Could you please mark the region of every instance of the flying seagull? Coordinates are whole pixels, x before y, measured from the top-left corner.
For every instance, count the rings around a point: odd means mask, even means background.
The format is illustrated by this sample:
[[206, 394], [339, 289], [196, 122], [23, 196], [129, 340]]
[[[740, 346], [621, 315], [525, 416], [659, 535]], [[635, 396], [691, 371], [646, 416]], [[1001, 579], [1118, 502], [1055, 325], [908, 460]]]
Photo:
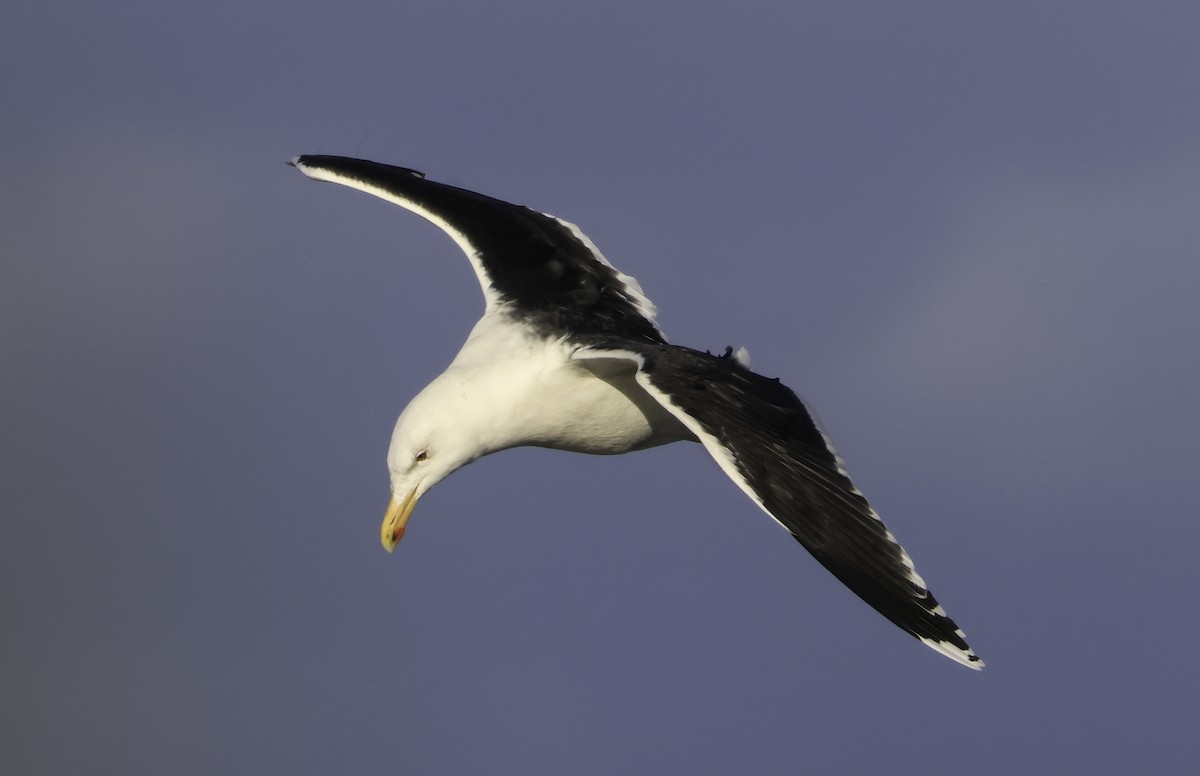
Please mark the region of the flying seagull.
[[386, 550], [395, 548], [420, 497], [449, 474], [484, 455], [523, 444], [591, 454], [619, 454], [679, 441], [700, 442], [730, 479], [854, 593], [888, 619], [935, 650], [975, 670], [984, 665], [929, 590], [908, 555], [850, 479], [830, 443], [796, 395], [778, 381], [750, 371], [744, 350], [715, 355], [668, 343], [655, 320], [655, 308], [635, 279], [614, 268], [577, 226], [547, 214], [425, 178], [415, 170], [344, 157], [313, 155], [296, 157], [289, 163], [311, 179], [336, 183], [374, 195], [421, 216], [447, 233], [466, 254], [482, 286], [486, 308], [451, 365], [412, 400], [397, 420], [388, 455], [392, 495], [380, 532]]

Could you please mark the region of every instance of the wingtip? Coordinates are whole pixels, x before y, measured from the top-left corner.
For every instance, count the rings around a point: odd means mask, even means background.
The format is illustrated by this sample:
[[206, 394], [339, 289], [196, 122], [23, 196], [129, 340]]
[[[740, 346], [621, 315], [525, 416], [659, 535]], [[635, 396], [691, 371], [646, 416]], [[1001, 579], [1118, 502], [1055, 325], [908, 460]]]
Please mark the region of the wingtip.
[[311, 177], [311, 170], [306, 162], [310, 157], [306, 155], [298, 155], [289, 159], [286, 163], [287, 165], [296, 169], [307, 176]]
[[926, 645], [947, 657], [973, 670], [979, 671], [985, 667], [985, 663], [970, 648], [964, 649], [949, 641], [940, 641], [925, 637], [917, 637]]
[[319, 157], [315, 157], [310, 155], [298, 155], [287, 161], [288, 165], [294, 168], [309, 179], [320, 181], [326, 181], [331, 179], [329, 173], [321, 163]]
[[348, 157], [321, 155], [298, 155], [285, 162], [313, 180], [345, 183], [349, 180], [358, 180], [369, 181], [390, 173], [405, 173], [421, 180], [427, 179], [425, 173], [414, 169], [394, 166]]

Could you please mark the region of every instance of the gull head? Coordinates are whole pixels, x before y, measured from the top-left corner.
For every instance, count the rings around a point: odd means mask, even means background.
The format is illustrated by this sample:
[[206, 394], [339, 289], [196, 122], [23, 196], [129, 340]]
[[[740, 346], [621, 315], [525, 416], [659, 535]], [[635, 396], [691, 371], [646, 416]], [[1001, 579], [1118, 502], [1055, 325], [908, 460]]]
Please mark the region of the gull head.
[[381, 528], [381, 542], [390, 553], [403, 536], [409, 518], [417, 502], [428, 490], [455, 471], [489, 451], [478, 435], [480, 424], [471, 409], [474, 402], [450, 381], [439, 378], [419, 393], [402, 412], [394, 429], [388, 455], [388, 466], [391, 484], [391, 497]]

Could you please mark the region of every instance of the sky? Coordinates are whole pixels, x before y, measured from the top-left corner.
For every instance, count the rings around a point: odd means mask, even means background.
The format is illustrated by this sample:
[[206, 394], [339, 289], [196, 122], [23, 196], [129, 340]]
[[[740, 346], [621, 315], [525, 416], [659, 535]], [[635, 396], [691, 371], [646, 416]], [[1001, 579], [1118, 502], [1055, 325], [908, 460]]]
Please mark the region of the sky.
[[[15, 3], [0, 32], [0, 552], [0, 767], [7, 773], [563, 774], [1187, 773], [1197, 760], [1199, 524], [1200, 138], [1200, 7], [1193, 3], [544, 3], [214, 3]], [[343, 154], [414, 167], [440, 179], [575, 221], [617, 266], [641, 281], [672, 341], [707, 350], [746, 346], [757, 370], [791, 385], [813, 408], [853, 474], [988, 667], [970, 672], [919, 644], [855, 599], [729, 482], [699, 446], [682, 444], [611, 458], [520, 448], [483, 459], [455, 474], [422, 499], [394, 556], [381, 549], [377, 532], [388, 497], [385, 448], [399, 410], [451, 360], [483, 306], [470, 268], [450, 239], [415, 216], [354, 191], [312, 183], [283, 163], [299, 153]]]

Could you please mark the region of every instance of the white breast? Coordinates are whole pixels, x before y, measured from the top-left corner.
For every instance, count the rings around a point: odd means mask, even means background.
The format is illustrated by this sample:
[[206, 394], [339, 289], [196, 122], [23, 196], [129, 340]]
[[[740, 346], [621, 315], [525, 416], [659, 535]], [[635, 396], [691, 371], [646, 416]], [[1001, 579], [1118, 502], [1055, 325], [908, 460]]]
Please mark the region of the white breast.
[[520, 328], [509, 325], [478, 326], [447, 371], [426, 389], [450, 395], [488, 453], [524, 444], [594, 454], [617, 454], [682, 440], [694, 440], [694, 436], [641, 387], [634, 378], [635, 364], [625, 359], [590, 359], [583, 362], [570, 360], [571, 348], [560, 342], [531, 337]]

